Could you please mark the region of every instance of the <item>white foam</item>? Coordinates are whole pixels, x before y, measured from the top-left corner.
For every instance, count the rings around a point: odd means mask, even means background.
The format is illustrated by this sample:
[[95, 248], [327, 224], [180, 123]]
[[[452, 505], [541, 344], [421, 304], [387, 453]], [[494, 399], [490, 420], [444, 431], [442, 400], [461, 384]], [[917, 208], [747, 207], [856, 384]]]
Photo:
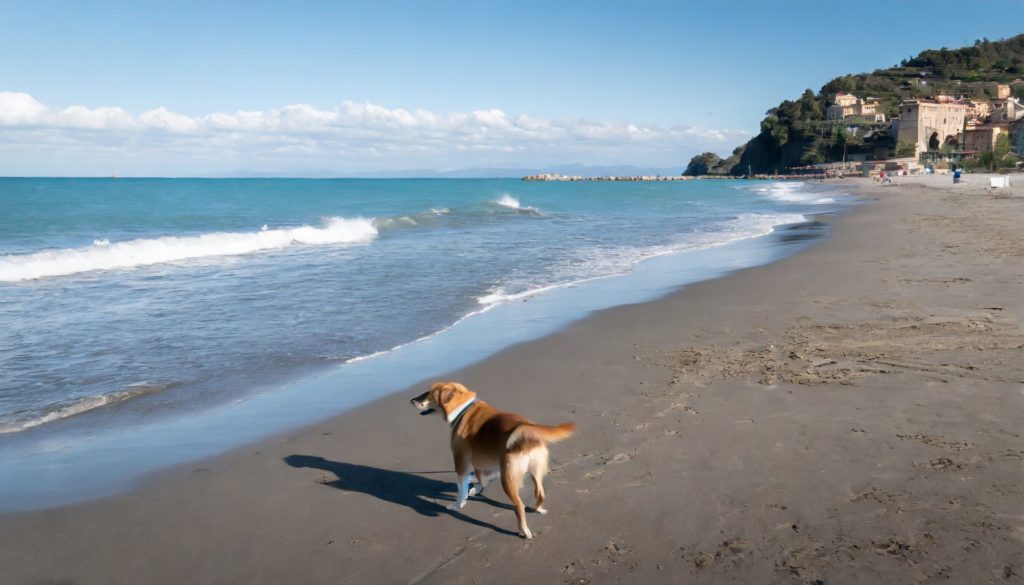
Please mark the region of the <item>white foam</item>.
[[519, 199], [505, 192], [502, 196], [495, 200], [493, 202], [499, 205], [513, 209], [521, 209], [521, 204]]
[[194, 236], [171, 236], [111, 243], [104, 239], [95, 240], [91, 247], [45, 251], [28, 254], [0, 256], [0, 282], [18, 282], [48, 277], [63, 276], [98, 270], [126, 269], [164, 263], [209, 257], [242, 255], [300, 245], [319, 245], [360, 243], [372, 241], [379, 233], [370, 220], [362, 218], [347, 219], [339, 217], [326, 218], [322, 227], [304, 226], [293, 228], [269, 229], [265, 226], [256, 232], [218, 232]]
[[162, 386], [143, 383], [132, 385], [124, 390], [103, 395], [85, 397], [63, 404], [55, 405], [48, 411], [31, 418], [9, 422], [0, 422], [0, 434], [15, 433], [74, 416], [105, 406], [159, 391], [165, 388]]
[[805, 222], [808, 218], [801, 214], [787, 213], [765, 214], [750, 213], [741, 215], [727, 224], [726, 228], [722, 233], [724, 237], [711, 236], [712, 245], [722, 245], [736, 240], [772, 234], [777, 226]]
[[451, 324], [437, 331], [425, 335], [414, 340], [397, 345], [389, 349], [382, 350], [369, 354], [346, 359], [343, 363], [346, 364], [355, 363], [375, 358], [390, 353], [408, 346], [414, 345], [435, 337], [456, 327], [464, 321], [470, 318], [484, 313], [498, 305], [495, 303], [467, 313]]
[[504, 303], [526, 299], [552, 290], [574, 286], [601, 279], [617, 276], [631, 271], [640, 261], [669, 254], [694, 251], [725, 245], [740, 240], [772, 234], [777, 226], [807, 221], [806, 217], [799, 214], [750, 214], [741, 215], [723, 225], [722, 229], [696, 238], [690, 237], [682, 242], [657, 246], [613, 251], [601, 248], [593, 250], [591, 259], [580, 264], [575, 271], [576, 277], [553, 284], [527, 287], [523, 291], [510, 293], [499, 287], [491, 290], [488, 294], [478, 297], [477, 302], [488, 308]]
[[376, 218], [372, 221], [372, 225], [377, 229], [385, 229], [397, 227], [414, 227], [419, 225], [414, 217], [403, 215], [405, 216], [392, 217]]
[[809, 192], [802, 190], [806, 183], [793, 181], [787, 181], [783, 182], [775, 182], [765, 187], [755, 189], [760, 193], [773, 200], [790, 203], [821, 204], [831, 204], [835, 203], [835, 199], [831, 197], [823, 197], [818, 193]]
[[543, 214], [535, 207], [522, 205], [518, 198], [508, 193], [504, 193], [497, 199], [490, 202], [494, 204], [514, 211], [524, 215], [540, 216]]
[[478, 303], [486, 306], [524, 299], [555, 289], [574, 285], [583, 282], [583, 280], [572, 281], [532, 288], [516, 293], [507, 293], [500, 287], [493, 290], [489, 294], [482, 296], [477, 299]]

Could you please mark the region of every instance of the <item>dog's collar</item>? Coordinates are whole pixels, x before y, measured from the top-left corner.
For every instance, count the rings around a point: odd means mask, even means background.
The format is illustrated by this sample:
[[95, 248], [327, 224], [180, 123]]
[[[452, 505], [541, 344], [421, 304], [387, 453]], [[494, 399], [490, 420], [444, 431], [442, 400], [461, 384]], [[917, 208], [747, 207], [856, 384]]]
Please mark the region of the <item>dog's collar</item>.
[[456, 427], [461, 418], [471, 405], [475, 403], [476, 397], [473, 397], [454, 411], [448, 414], [447, 419], [450, 424], [453, 428]]

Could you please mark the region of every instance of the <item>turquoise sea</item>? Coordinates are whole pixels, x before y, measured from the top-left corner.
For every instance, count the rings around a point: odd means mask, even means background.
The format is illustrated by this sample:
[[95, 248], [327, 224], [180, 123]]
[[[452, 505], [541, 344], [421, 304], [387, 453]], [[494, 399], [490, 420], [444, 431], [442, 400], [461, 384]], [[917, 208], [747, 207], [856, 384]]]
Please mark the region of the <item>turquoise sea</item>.
[[772, 260], [806, 243], [819, 227], [806, 216], [841, 209], [849, 198], [811, 183], [738, 181], [533, 183], [516, 180], [0, 179], [0, 503], [0, 509], [40, 507], [122, 489], [141, 474], [329, 416], [421, 380], [476, 361], [511, 344], [548, 333], [595, 310], [654, 298], [685, 284]]

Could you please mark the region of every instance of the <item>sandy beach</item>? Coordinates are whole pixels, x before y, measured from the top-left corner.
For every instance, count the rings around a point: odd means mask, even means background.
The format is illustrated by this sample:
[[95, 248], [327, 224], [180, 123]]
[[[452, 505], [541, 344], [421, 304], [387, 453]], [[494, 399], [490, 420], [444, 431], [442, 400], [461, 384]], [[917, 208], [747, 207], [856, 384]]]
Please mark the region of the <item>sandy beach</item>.
[[953, 185], [950, 177], [901, 178], [896, 186], [846, 179], [869, 203], [834, 219], [830, 239], [779, 262], [690, 286], [658, 301], [606, 310], [549, 337], [516, 346], [452, 375], [497, 408], [515, 411], [541, 423], [577, 422], [578, 435], [553, 447], [547, 486], [549, 515], [530, 514], [533, 541], [516, 537], [514, 513], [496, 486], [455, 514], [444, 510], [456, 493], [445, 424], [417, 415], [407, 401], [425, 388], [417, 386], [319, 424], [215, 458], [165, 471], [130, 493], [66, 507], [0, 516], [0, 582], [6, 585], [452, 583], [1022, 583], [1024, 572], [1024, 326], [1024, 183], [994, 192], [983, 176], [969, 175], [966, 184]]

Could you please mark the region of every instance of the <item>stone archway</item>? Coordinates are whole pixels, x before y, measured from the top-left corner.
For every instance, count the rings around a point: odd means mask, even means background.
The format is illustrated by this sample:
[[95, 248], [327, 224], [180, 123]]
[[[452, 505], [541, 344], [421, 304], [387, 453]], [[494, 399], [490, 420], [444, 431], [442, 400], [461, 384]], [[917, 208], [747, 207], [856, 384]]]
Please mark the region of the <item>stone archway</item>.
[[940, 140], [938, 132], [933, 132], [931, 136], [928, 141], [928, 150], [938, 150], [940, 146]]

